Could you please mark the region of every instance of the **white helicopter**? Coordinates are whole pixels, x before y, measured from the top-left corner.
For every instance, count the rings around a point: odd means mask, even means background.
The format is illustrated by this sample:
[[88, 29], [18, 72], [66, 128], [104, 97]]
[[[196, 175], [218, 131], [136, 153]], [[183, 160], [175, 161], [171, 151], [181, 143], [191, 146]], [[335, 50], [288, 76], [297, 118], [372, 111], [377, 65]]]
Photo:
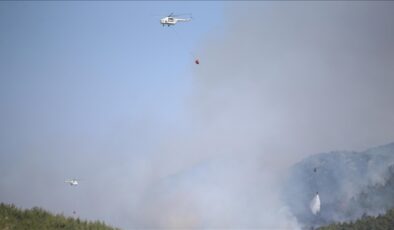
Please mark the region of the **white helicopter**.
[[173, 14], [172, 12], [170, 15], [161, 19], [160, 18], [160, 22], [163, 26], [163, 28], [166, 24], [169, 28], [169, 26], [174, 25], [178, 22], [186, 22], [191, 21], [192, 18], [191, 17], [189, 18], [178, 18], [174, 15]]
[[70, 180], [65, 180], [65, 184], [66, 183], [70, 184], [70, 186], [77, 186], [78, 185], [80, 180], [78, 179], [68, 179]]

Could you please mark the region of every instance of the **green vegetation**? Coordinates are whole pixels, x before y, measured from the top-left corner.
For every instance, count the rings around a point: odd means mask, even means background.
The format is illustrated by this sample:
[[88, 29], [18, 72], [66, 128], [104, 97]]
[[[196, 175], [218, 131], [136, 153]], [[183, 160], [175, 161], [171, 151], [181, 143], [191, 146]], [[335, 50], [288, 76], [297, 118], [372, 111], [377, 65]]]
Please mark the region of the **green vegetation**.
[[354, 222], [348, 223], [341, 223], [333, 224], [323, 227], [319, 228], [319, 230], [372, 230], [370, 229], [377, 230], [386, 230], [393, 229], [394, 227], [394, 209], [390, 209], [385, 215], [380, 215], [376, 217], [366, 216], [364, 216], [360, 219]]
[[9, 205], [1, 203], [0, 206], [0, 230], [55, 230], [59, 229], [66, 230], [66, 229], [73, 230], [113, 230], [117, 228], [107, 227], [103, 222], [97, 221], [83, 221], [78, 218], [76, 219], [62, 215], [54, 215], [40, 208], [35, 207], [31, 209], [22, 210], [17, 208], [13, 205]]

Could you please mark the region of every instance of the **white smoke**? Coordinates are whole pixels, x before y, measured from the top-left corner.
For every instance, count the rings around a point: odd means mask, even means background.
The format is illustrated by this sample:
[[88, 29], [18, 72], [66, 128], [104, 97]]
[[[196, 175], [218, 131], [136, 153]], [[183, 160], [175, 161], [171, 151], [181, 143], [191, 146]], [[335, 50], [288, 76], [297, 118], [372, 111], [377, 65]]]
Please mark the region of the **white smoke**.
[[[394, 124], [394, 118], [390, 115], [393, 110], [389, 98], [393, 92], [385, 85], [394, 81], [391, 77], [390, 66], [385, 64], [392, 54], [385, 49], [391, 49], [393, 34], [382, 24], [387, 16], [391, 21], [393, 6], [378, 5], [370, 8], [370, 4], [321, 2], [295, 3], [250, 2], [246, 3], [232, 3], [227, 12], [227, 26], [224, 33], [212, 35], [204, 45], [201, 54], [202, 64], [195, 67], [193, 90], [188, 105], [189, 118], [193, 128], [191, 132], [184, 135], [166, 138], [157, 160], [157, 168], [162, 170], [160, 183], [154, 185], [141, 203], [142, 209], [140, 215], [141, 226], [188, 227], [280, 228], [298, 225], [291, 213], [279, 211], [288, 209], [278, 196], [282, 176], [291, 164], [309, 154], [335, 149], [359, 149], [394, 139], [394, 131], [386, 128], [389, 124]], [[382, 122], [370, 124], [371, 117]], [[374, 52], [374, 59], [370, 59], [370, 52]], [[156, 210], [167, 210], [164, 215]], [[309, 199], [303, 205], [308, 208]]]
[[[166, 124], [158, 114], [161, 110], [147, 104], [144, 111], [138, 111], [132, 122], [123, 116], [107, 120], [105, 111], [93, 106], [99, 102], [119, 105], [121, 111], [135, 103], [146, 104], [146, 100], [118, 103], [126, 98], [136, 98], [141, 95], [129, 95], [129, 86], [122, 86], [123, 91], [108, 99], [104, 80], [98, 94], [87, 100], [86, 104], [94, 112], [74, 114], [81, 126], [90, 121], [90, 115], [103, 117], [99, 123], [112, 124], [98, 129], [99, 138], [79, 134], [71, 137], [53, 136], [52, 128], [47, 136], [37, 136], [40, 125], [33, 125], [30, 130], [31, 142], [22, 146], [16, 141], [17, 150], [28, 153], [27, 156], [17, 156], [14, 161], [1, 161], [1, 192], [5, 200], [30, 205], [38, 205], [61, 211], [73, 205], [67, 203], [72, 197], [66, 197], [62, 181], [67, 177], [74, 176], [88, 178], [78, 189], [76, 196], [81, 217], [104, 220], [117, 226], [128, 228], [227, 228], [292, 229], [298, 228], [298, 222], [280, 198], [281, 179], [290, 165], [310, 154], [337, 149], [361, 149], [394, 140], [394, 127], [393, 86], [394, 35], [392, 28], [394, 21], [394, 4], [390, 2], [263, 2], [231, 2], [225, 4], [225, 28], [209, 36], [201, 45], [200, 53], [201, 64], [194, 67], [190, 97], [184, 100], [182, 123]], [[25, 135], [25, 123], [21, 122], [19, 131]], [[64, 103], [57, 103], [59, 110], [63, 111]], [[155, 94], [150, 100], [159, 100], [160, 95]], [[59, 119], [53, 115], [53, 128]], [[303, 205], [308, 209], [309, 196]], [[26, 178], [35, 183], [27, 186]], [[87, 82], [98, 82], [93, 77]], [[24, 194], [28, 188], [31, 195]], [[160, 102], [170, 103], [169, 99]]]

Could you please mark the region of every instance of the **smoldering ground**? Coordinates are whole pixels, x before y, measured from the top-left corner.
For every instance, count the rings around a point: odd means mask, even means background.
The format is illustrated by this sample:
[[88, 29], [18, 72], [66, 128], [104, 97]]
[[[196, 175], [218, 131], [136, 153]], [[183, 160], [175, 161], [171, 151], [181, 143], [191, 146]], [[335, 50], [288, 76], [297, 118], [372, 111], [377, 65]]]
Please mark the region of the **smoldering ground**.
[[[112, 130], [104, 130], [99, 138], [78, 142], [77, 136], [58, 141], [39, 140], [24, 148], [40, 153], [22, 157], [11, 166], [3, 168], [1, 189], [4, 200], [26, 205], [40, 205], [56, 211], [74, 208], [70, 200], [78, 200], [78, 207], [82, 217], [97, 218], [125, 228], [213, 228], [218, 227], [274, 229], [296, 229], [299, 225], [279, 196], [282, 178], [289, 166], [310, 154], [339, 149], [359, 150], [394, 140], [394, 131], [388, 128], [394, 125], [393, 91], [394, 29], [394, 4], [390, 2], [232, 2], [226, 4], [224, 27], [206, 37], [199, 49], [201, 64], [195, 67], [192, 77], [192, 90], [182, 105], [184, 117], [181, 124], [166, 124], [154, 115], [155, 107], [141, 111], [134, 123], [122, 117]], [[69, 172], [63, 162], [73, 162], [74, 173], [86, 179], [86, 185], [81, 184], [76, 194], [61, 192], [62, 185], [54, 185], [54, 180], [62, 180]], [[30, 186], [34, 187], [32, 195], [26, 196], [21, 191]], [[49, 155], [60, 148], [64, 154]], [[36, 182], [25, 182], [29, 176]]]

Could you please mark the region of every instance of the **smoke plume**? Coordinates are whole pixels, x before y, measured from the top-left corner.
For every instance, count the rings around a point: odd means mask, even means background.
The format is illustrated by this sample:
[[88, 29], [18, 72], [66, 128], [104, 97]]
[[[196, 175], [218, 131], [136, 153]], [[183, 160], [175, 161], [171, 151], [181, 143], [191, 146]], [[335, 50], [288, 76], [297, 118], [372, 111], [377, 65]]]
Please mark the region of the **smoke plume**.
[[[394, 3], [388, 2], [233, 2], [225, 3], [225, 23], [201, 42], [198, 52], [201, 64], [193, 66], [193, 74], [182, 76], [191, 80], [191, 90], [186, 99], [182, 98], [180, 122], [167, 123], [157, 114], [159, 109], [149, 103], [130, 120], [120, 115], [112, 120], [106, 118], [106, 112], [99, 103], [115, 104], [116, 108], [132, 107], [138, 100], [126, 103], [119, 102], [118, 98], [133, 97], [124, 87], [111, 95], [100, 93], [98, 98], [86, 96], [87, 104], [81, 104], [81, 109], [87, 107], [91, 113], [83, 114], [73, 113], [47, 120], [52, 127], [41, 132], [40, 123], [19, 124], [18, 130], [0, 134], [15, 137], [7, 145], [13, 145], [13, 151], [29, 154], [0, 156], [0, 193], [2, 201], [31, 206], [36, 205], [58, 212], [70, 213], [75, 207], [82, 218], [100, 219], [116, 226], [127, 228], [230, 228], [297, 229], [300, 224], [280, 195], [283, 181], [289, 167], [310, 154], [340, 149], [360, 150], [394, 140], [394, 106], [394, 77]], [[76, 121], [68, 126], [95, 126], [96, 136], [78, 133], [73, 135], [53, 134], [59, 121], [67, 123], [70, 116]], [[79, 177], [84, 179], [76, 191], [71, 187], [65, 192], [63, 181], [68, 177]], [[100, 117], [97, 127], [90, 122], [90, 115]], [[97, 86], [100, 92], [105, 92], [106, 80]], [[53, 109], [62, 111], [67, 104], [59, 102], [60, 106]], [[304, 204], [308, 208], [313, 193]], [[52, 93], [57, 94], [67, 93], [60, 90]], [[322, 208], [325, 201], [322, 194]]]

